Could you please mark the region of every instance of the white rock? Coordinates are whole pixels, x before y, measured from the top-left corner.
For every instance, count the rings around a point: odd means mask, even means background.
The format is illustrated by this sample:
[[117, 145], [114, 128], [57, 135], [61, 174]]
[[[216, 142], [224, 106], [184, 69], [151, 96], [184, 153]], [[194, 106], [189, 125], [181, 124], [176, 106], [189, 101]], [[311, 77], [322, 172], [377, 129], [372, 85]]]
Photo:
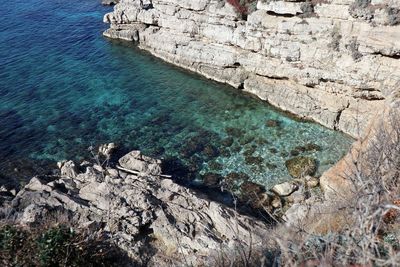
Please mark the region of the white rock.
[[288, 196], [294, 192], [294, 191], [298, 189], [298, 186], [292, 183], [288, 182], [285, 182], [274, 186], [271, 190], [273, 192], [280, 196]]

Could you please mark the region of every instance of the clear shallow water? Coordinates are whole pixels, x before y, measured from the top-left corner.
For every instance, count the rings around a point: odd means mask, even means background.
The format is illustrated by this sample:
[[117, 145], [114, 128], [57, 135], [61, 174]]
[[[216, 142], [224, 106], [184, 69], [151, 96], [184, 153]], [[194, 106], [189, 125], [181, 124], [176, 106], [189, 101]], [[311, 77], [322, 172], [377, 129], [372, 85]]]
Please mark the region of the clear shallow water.
[[[277, 111], [265, 103], [229, 87], [212, 82], [162, 62], [124, 42], [113, 42], [102, 37], [101, 33], [107, 26], [102, 23], [102, 16], [111, 9], [100, 6], [99, 0], [15, 0], [3, 5], [0, 11], [0, 103], [0, 173], [4, 179], [11, 179], [20, 175], [14, 168], [16, 163], [22, 162], [26, 164], [52, 162], [63, 159], [79, 159], [86, 154], [89, 146], [113, 141], [129, 149], [139, 149], [148, 155], [165, 158], [170, 162], [169, 171], [199, 179], [199, 174], [210, 172], [226, 175], [232, 172], [245, 172], [253, 180], [268, 186], [290, 178], [283, 162], [292, 157], [291, 153], [297, 146], [312, 143], [321, 147], [320, 151], [315, 150], [301, 153], [319, 159], [319, 173], [328, 168], [346, 152], [352, 140], [343, 134], [329, 130], [319, 125], [295, 120]], [[267, 124], [271, 120], [278, 121], [277, 126]]]

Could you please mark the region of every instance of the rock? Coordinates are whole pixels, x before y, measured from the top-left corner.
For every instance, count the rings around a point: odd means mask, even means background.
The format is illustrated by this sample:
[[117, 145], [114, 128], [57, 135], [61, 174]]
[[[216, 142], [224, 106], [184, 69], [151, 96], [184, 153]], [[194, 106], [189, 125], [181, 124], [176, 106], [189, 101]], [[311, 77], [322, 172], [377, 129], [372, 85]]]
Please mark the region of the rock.
[[295, 15], [302, 14], [303, 12], [302, 7], [301, 9], [302, 3], [291, 2], [275, 1], [265, 1], [267, 2], [262, 1], [258, 1], [257, 5], [257, 9], [262, 10], [266, 10], [266, 11], [278, 14], [287, 15]]
[[229, 136], [230, 135], [232, 137], [238, 138], [242, 137], [245, 133], [244, 131], [238, 128], [230, 127], [226, 127], [225, 130]]
[[243, 173], [239, 172], [241, 173], [232, 172], [225, 176], [223, 181], [223, 185], [227, 187], [229, 190], [233, 190], [239, 184], [245, 181], [249, 180], [249, 176], [247, 174]]
[[217, 157], [220, 153], [219, 150], [214, 146], [209, 144], [205, 146], [202, 152], [203, 152], [203, 154], [209, 158], [213, 158]]
[[[168, 265], [164, 258], [168, 255], [174, 255], [174, 262], [178, 265], [186, 265], [197, 266], [205, 259], [202, 255], [212, 256], [222, 246], [226, 249], [234, 251], [237, 247], [237, 238], [240, 237], [240, 246], [256, 248], [261, 243], [270, 230], [263, 223], [240, 213], [233, 209], [208, 199], [189, 189], [177, 184], [170, 179], [163, 179], [158, 176], [159, 161], [145, 156], [138, 151], [132, 151], [120, 159], [120, 165], [142, 171], [139, 175], [127, 174], [124, 179], [102, 179], [102, 174], [94, 171], [93, 166], [88, 166], [85, 173], [77, 173], [75, 178], [53, 177], [54, 181], [48, 183], [38, 178], [33, 178], [28, 185], [21, 190], [12, 201], [14, 214], [16, 219], [15, 223], [33, 225], [53, 216], [63, 216], [67, 220], [83, 229], [89, 228], [112, 236], [116, 246], [127, 252], [130, 257], [147, 262], [138, 262], [144, 265], [157, 266]], [[155, 248], [149, 259], [143, 257], [143, 251], [147, 251], [151, 248]], [[248, 189], [260, 192], [259, 186], [251, 185]], [[68, 184], [69, 190], [62, 187], [63, 184]], [[232, 231], [231, 225], [235, 225], [235, 231]]]
[[106, 158], [110, 158], [112, 153], [117, 147], [115, 143], [108, 143], [110, 144], [106, 144], [100, 145], [100, 146], [98, 150], [99, 154], [105, 156]]
[[279, 196], [283, 197], [288, 196], [298, 189], [298, 187], [296, 184], [288, 182], [285, 182], [274, 186], [271, 190], [273, 192]]
[[252, 147], [247, 149], [243, 152], [243, 155], [246, 157], [244, 158], [250, 157], [255, 153], [256, 149], [256, 147]]
[[203, 175], [203, 183], [208, 186], [215, 187], [219, 186], [219, 183], [222, 181], [223, 177], [221, 175], [213, 173], [207, 173]]
[[121, 0], [102, 0], [102, 5], [106, 6], [110, 6], [118, 4], [120, 1]]
[[251, 195], [257, 196], [258, 195], [264, 192], [265, 192], [265, 190], [264, 186], [261, 185], [253, 182], [247, 181], [246, 181], [242, 183], [240, 187], [242, 195], [244, 196], [251, 197]]
[[210, 169], [215, 170], [221, 170], [223, 169], [223, 165], [222, 164], [218, 162], [213, 161], [209, 163], [209, 165]]
[[77, 174], [77, 169], [75, 163], [72, 161], [66, 161], [59, 164], [58, 162], [57, 165], [60, 166], [61, 166], [60, 171], [61, 171], [61, 175], [64, 176], [68, 177], [75, 178]]
[[161, 162], [160, 160], [156, 160], [142, 155], [140, 151], [133, 151], [119, 159], [119, 163], [122, 167], [130, 170], [137, 171], [144, 174], [155, 175], [160, 175], [161, 173]]
[[318, 186], [319, 184], [319, 179], [314, 177], [308, 176], [306, 176], [305, 179], [306, 184], [308, 188], [314, 188]]
[[309, 143], [304, 146], [304, 151], [308, 151], [306, 152], [313, 151], [320, 151], [322, 150], [321, 146], [318, 145], [313, 143]]
[[252, 207], [257, 209], [268, 208], [270, 200], [269, 195], [265, 194], [265, 190], [264, 186], [261, 185], [250, 181], [246, 181], [241, 184], [240, 189], [240, 193], [242, 201], [248, 202]]
[[262, 164], [263, 160], [263, 158], [259, 156], [249, 156], [245, 157], [245, 160], [246, 164], [250, 165], [254, 165], [258, 166], [258, 165]]
[[271, 120], [267, 120], [266, 125], [268, 127], [277, 127], [281, 124], [280, 123], [279, 121], [270, 119]]
[[292, 177], [297, 178], [304, 177], [308, 175], [314, 175], [317, 170], [317, 162], [315, 159], [308, 157], [303, 156], [299, 156], [288, 160], [285, 163], [289, 173]]
[[222, 141], [222, 145], [226, 147], [228, 147], [232, 146], [232, 145], [234, 141], [235, 140], [231, 137], [228, 137], [223, 140]]
[[281, 197], [274, 197], [271, 203], [271, 206], [276, 209], [283, 207], [282, 206], [282, 202], [280, 198]]

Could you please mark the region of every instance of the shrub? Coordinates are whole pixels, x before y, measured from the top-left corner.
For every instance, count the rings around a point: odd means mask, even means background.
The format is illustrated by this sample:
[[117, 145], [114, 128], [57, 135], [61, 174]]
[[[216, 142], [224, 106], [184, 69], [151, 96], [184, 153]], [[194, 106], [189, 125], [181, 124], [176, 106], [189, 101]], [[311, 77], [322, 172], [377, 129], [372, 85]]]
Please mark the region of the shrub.
[[226, 0], [227, 2], [228, 3], [234, 7], [239, 13], [240, 14], [245, 17], [246, 16], [251, 12], [251, 7], [258, 1], [254, 0]]
[[7, 266], [67, 266], [76, 267], [83, 266], [87, 267], [94, 266], [135, 266], [129, 259], [124, 251], [120, 250], [105, 237], [94, 233], [78, 231], [64, 225], [54, 226], [47, 228], [41, 226], [31, 229], [7, 224], [0, 227], [0, 266]]

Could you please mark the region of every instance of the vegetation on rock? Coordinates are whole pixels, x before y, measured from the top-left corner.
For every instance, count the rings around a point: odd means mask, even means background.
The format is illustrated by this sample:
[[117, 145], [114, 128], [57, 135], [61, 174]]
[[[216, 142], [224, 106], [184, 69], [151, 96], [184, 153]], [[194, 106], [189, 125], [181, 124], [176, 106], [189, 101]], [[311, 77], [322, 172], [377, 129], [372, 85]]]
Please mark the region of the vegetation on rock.
[[289, 173], [292, 177], [297, 178], [304, 177], [308, 175], [314, 175], [317, 169], [317, 162], [315, 159], [308, 157], [303, 156], [299, 156], [288, 160], [285, 163]]
[[84, 231], [76, 230], [66, 225], [54, 225], [50, 227], [42, 226], [36, 226], [32, 228], [19, 226], [7, 223], [0, 226], [0, 262], [2, 266], [67, 266], [72, 266], [76, 267], [81, 266], [128, 266], [130, 263], [125, 253], [121, 251], [105, 237], [97, 234]]
[[232, 5], [241, 15], [245, 15], [249, 14], [252, 9], [252, 5], [253, 7], [255, 5], [257, 1], [255, 0], [226, 0], [227, 2], [228, 3]]

